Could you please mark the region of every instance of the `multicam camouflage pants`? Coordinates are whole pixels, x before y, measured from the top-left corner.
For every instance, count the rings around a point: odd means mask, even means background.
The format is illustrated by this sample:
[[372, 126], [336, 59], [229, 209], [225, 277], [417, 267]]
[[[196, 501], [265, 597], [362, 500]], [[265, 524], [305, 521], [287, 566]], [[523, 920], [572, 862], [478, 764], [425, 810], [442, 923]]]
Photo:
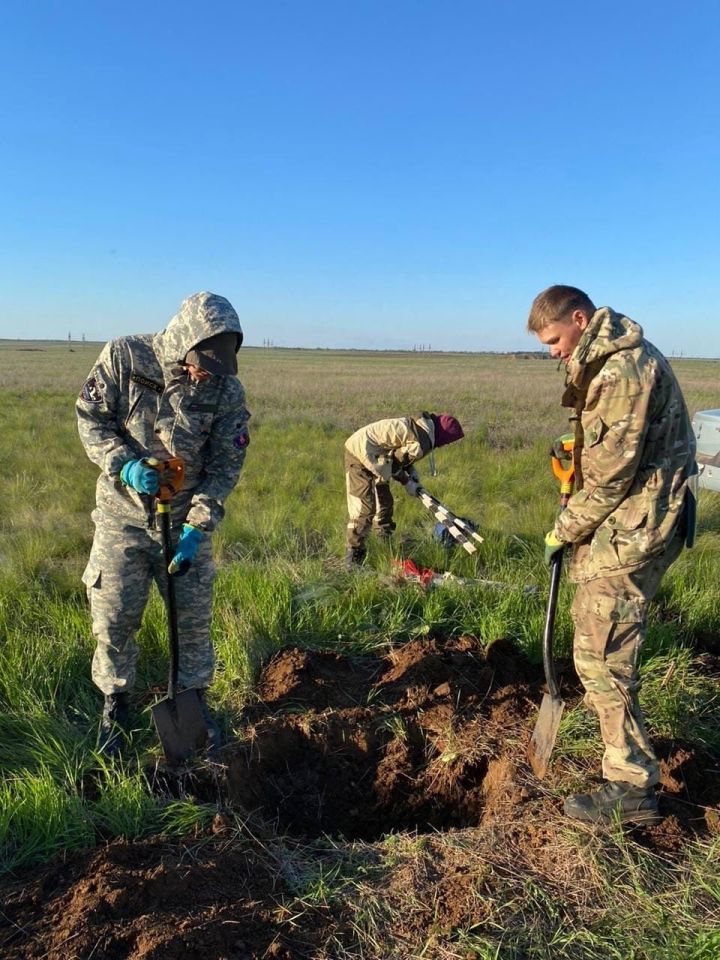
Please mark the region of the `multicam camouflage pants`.
[[603, 776], [608, 780], [629, 782], [638, 787], [653, 786], [659, 779], [658, 763], [647, 734], [638, 701], [639, 680], [638, 667], [639, 653], [646, 634], [648, 605], [658, 590], [662, 577], [682, 548], [682, 537], [676, 536], [665, 554], [628, 573], [600, 578], [579, 584], [572, 607], [572, 614], [575, 625], [574, 658], [576, 669], [586, 691], [585, 700], [598, 714], [605, 751], [603, 761]]
[[[162, 595], [166, 597], [166, 572], [160, 531], [116, 523], [104, 524], [101, 519], [96, 521], [96, 532], [89, 560], [83, 576], [90, 602], [94, 636], [97, 642], [92, 664], [92, 679], [104, 694], [129, 691], [135, 684], [138, 649], [135, 639], [154, 579]], [[190, 570], [183, 576], [175, 579], [179, 645], [180, 650], [178, 684], [180, 688], [206, 688], [212, 680], [214, 659], [210, 638], [212, 592], [215, 573], [210, 536], [205, 536]]]
[[358, 548], [363, 547], [373, 522], [381, 536], [388, 536], [396, 529], [393, 520], [393, 497], [388, 483], [379, 480], [351, 454], [345, 450], [345, 465], [348, 513], [349, 517], [347, 528], [346, 544], [348, 548]]

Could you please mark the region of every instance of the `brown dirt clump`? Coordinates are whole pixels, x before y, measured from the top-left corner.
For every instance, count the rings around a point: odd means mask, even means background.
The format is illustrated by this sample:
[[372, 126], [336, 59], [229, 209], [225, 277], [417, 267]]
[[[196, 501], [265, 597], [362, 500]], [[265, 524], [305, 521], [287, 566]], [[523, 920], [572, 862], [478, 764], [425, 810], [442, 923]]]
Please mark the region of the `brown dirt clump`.
[[[585, 830], [562, 819], [560, 795], [579, 771], [569, 760], [556, 759], [544, 784], [534, 780], [524, 759], [542, 691], [542, 672], [503, 640], [484, 651], [477, 640], [467, 636], [443, 642], [429, 637], [408, 642], [380, 659], [289, 648], [279, 651], [263, 670], [257, 686], [259, 699], [247, 712], [243, 740], [225, 747], [219, 762], [177, 776], [155, 774], [157, 791], [216, 804], [219, 811], [208, 834], [191, 840], [156, 839], [140, 843], [117, 842], [5, 881], [0, 894], [5, 903], [0, 919], [0, 955], [6, 960], [92, 960], [308, 958], [319, 960], [355, 955], [358, 904], [375, 903], [381, 916], [393, 916], [393, 957], [412, 957], [413, 946], [452, 936], [455, 929], [491, 922], [497, 899], [524, 907], [518, 892], [529, 879], [556, 896], [566, 922], [583, 922], [598, 886], [593, 857], [583, 857], [572, 831]], [[654, 854], [679, 858], [689, 839], [719, 831], [720, 779], [693, 743], [658, 743], [662, 767], [662, 804], [668, 816], [659, 826], [632, 830], [633, 838]], [[318, 898], [313, 878], [331, 876], [359, 858], [339, 894]], [[580, 697], [567, 666], [562, 665], [564, 695], [571, 704]], [[392, 833], [394, 846], [376, 842]], [[587, 844], [602, 843], [589, 829]]]
[[125, 960], [132, 957], [147, 960], [171, 960], [230, 957], [265, 957], [290, 958], [298, 956], [283, 932], [277, 901], [278, 878], [266, 856], [259, 856], [244, 845], [205, 841], [193, 846], [157, 840], [140, 843], [114, 842], [105, 848], [72, 857], [21, 889], [10, 892], [5, 907], [5, 930], [0, 926], [0, 942], [4, 959], [23, 958]]
[[378, 667], [376, 658], [345, 657], [331, 652], [305, 650], [295, 647], [285, 649], [270, 661], [261, 674], [256, 691], [258, 703], [249, 713], [255, 715], [287, 709], [310, 710], [340, 709], [362, 705], [368, 684]]
[[[225, 750], [230, 798], [235, 805], [275, 821], [281, 830], [307, 838], [327, 834], [372, 840], [394, 830], [434, 830], [478, 824], [500, 794], [498, 756], [522, 753], [533, 703], [527, 663], [508, 644], [497, 643], [485, 655], [475, 638], [465, 636], [443, 643], [430, 637], [409, 642], [373, 665], [348, 661], [337, 673], [349, 681], [344, 696], [363, 706], [327, 710], [326, 671], [343, 658], [291, 648], [278, 653], [261, 677], [260, 688], [282, 705], [300, 689], [320, 692], [303, 713], [266, 716], [247, 729], [245, 742]], [[510, 769], [507, 755], [502, 769]]]

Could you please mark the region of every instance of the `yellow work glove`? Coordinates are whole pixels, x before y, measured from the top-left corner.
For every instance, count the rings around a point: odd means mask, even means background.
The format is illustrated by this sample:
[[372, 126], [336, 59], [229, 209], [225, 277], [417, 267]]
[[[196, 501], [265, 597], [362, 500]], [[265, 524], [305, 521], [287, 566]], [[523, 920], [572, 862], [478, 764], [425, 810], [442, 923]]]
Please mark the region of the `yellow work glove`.
[[557, 538], [553, 530], [546, 534], [545, 539], [544, 561], [546, 565], [550, 566], [554, 555], [557, 551], [562, 549], [565, 545], [565, 543]]

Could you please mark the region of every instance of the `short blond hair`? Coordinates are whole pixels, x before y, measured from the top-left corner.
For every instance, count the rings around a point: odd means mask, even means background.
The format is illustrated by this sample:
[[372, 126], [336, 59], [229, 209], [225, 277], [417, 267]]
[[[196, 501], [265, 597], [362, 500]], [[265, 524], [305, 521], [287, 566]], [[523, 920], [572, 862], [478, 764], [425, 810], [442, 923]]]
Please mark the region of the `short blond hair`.
[[537, 295], [532, 304], [527, 325], [528, 331], [536, 333], [552, 323], [561, 320], [568, 314], [576, 310], [583, 310], [590, 319], [596, 311], [594, 304], [583, 291], [575, 287], [564, 285], [553, 285]]

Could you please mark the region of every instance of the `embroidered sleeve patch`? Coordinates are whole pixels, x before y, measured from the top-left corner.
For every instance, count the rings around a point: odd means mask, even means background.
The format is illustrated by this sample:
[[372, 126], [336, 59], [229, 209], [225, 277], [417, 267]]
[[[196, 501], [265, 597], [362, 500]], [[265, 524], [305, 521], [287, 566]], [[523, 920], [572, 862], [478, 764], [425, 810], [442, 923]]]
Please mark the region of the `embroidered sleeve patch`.
[[98, 403], [102, 402], [102, 394], [96, 378], [91, 376], [85, 383], [82, 388], [80, 396], [83, 401], [90, 403]]
[[246, 427], [244, 427], [233, 437], [233, 443], [236, 448], [243, 449], [249, 445], [250, 439], [249, 433]]

